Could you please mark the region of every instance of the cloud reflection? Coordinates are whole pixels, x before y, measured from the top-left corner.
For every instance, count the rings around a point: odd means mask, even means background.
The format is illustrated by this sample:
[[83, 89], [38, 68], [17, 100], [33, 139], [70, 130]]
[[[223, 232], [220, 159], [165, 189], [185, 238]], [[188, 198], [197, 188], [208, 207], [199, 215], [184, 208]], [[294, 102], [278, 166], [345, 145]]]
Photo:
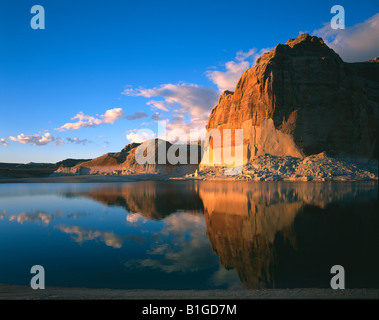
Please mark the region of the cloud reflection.
[[[9, 221], [16, 221], [21, 224], [25, 222], [41, 222], [47, 225], [48, 225], [53, 221], [54, 217], [54, 215], [46, 212], [41, 211], [31, 212], [33, 213], [23, 212], [9, 217]], [[60, 213], [57, 214], [60, 215]]]
[[137, 213], [131, 213], [126, 216], [126, 221], [131, 224], [134, 224], [140, 222], [145, 222], [146, 220], [141, 214]]
[[108, 246], [115, 248], [121, 248], [123, 245], [125, 240], [128, 241], [133, 241], [137, 243], [142, 244], [146, 242], [146, 238], [136, 235], [127, 235], [123, 236], [117, 235], [115, 233], [86, 228], [75, 226], [58, 225], [56, 228], [65, 233], [72, 235], [71, 238], [76, 242], [80, 244], [88, 241], [99, 240], [104, 243]]
[[83, 228], [78, 226], [70, 226], [60, 225], [56, 227], [61, 231], [67, 234], [71, 234], [74, 241], [81, 244], [88, 241], [98, 239], [103, 242], [108, 246], [115, 248], [121, 248], [123, 244], [123, 239], [119, 236], [116, 235], [112, 232], [106, 232], [90, 229]]
[[149, 257], [145, 259], [133, 260], [129, 260], [125, 265], [130, 268], [144, 268], [146, 267], [158, 269], [167, 273], [176, 272], [191, 272], [202, 269], [214, 267], [219, 264], [217, 256], [212, 251], [209, 245], [204, 219], [202, 215], [195, 215], [188, 213], [176, 213], [169, 216], [163, 220], [164, 225], [159, 234], [154, 233], [152, 236], [156, 242], [147, 253]]

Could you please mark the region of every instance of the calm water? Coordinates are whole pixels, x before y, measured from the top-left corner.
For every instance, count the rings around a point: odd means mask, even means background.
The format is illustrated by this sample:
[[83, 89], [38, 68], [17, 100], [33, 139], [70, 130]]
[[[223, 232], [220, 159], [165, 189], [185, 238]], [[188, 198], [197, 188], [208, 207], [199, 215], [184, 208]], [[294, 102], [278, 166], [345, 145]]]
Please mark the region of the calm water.
[[155, 289], [280, 288], [330, 287], [330, 268], [337, 263], [345, 268], [346, 288], [379, 288], [379, 246], [378, 183], [355, 183], [210, 182], [138, 182], [113, 184], [0, 184], [0, 283], [30, 285], [30, 267], [37, 264], [45, 267], [47, 286], [113, 288], [136, 289], [151, 288]]

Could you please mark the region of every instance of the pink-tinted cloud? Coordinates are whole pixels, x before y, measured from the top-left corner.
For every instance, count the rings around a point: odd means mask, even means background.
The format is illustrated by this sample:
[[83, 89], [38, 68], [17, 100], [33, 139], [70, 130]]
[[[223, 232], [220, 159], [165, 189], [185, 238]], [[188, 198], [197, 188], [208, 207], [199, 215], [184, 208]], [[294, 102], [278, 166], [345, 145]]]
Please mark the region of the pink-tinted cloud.
[[104, 115], [101, 115], [97, 118], [92, 116], [86, 115], [82, 112], [80, 112], [70, 120], [77, 120], [77, 122], [67, 123], [60, 127], [54, 130], [60, 131], [77, 130], [81, 128], [88, 127], [94, 127], [105, 124], [113, 124], [116, 120], [123, 119], [124, 115], [122, 108], [115, 108], [106, 111]]
[[16, 141], [22, 144], [32, 144], [38, 146], [46, 145], [50, 142], [54, 141], [54, 137], [49, 133], [45, 133], [44, 135], [37, 134], [33, 135], [25, 135], [22, 133], [16, 137], [10, 136], [9, 139], [13, 141]]
[[101, 119], [102, 117], [102, 123], [107, 124], [113, 124], [116, 120], [120, 120], [124, 116], [123, 109], [121, 108], [112, 108], [114, 109], [107, 110], [104, 115], [100, 116]]
[[1, 140], [0, 138], [0, 145], [5, 146], [7, 146], [9, 144], [6, 140], [2, 138]]
[[151, 106], [151, 107], [165, 111], [168, 111], [168, 109], [163, 101], [158, 101], [152, 100], [148, 102], [147, 101], [147, 105]]
[[148, 102], [148, 104], [153, 106], [162, 110], [168, 110], [173, 107], [180, 109], [187, 113], [197, 117], [202, 116], [202, 117], [210, 111], [217, 101], [218, 97], [218, 93], [213, 88], [201, 86], [194, 84], [178, 83], [180, 84], [166, 84], [150, 89], [139, 88], [137, 89], [128, 89], [124, 90], [123, 94], [131, 96], [140, 96], [148, 98], [157, 97], [161, 97], [165, 100], [159, 103], [153, 100]]
[[[225, 64], [225, 71], [214, 70], [206, 73], [207, 77], [217, 86], [219, 90], [212, 88], [189, 83], [165, 84], [152, 88], [141, 88], [134, 89], [129, 87], [121, 93], [128, 96], [138, 96], [150, 99], [147, 103], [153, 110], [158, 109], [169, 113], [166, 118], [166, 136], [160, 136], [159, 138], [171, 141], [176, 141], [179, 136], [183, 137], [183, 131], [186, 132], [187, 140], [196, 140], [205, 136], [205, 127], [207, 123], [210, 112], [217, 103], [219, 97], [220, 91], [234, 89], [242, 73], [254, 64], [256, 59], [264, 52], [270, 49], [251, 49], [246, 52], [241, 51], [237, 53], [235, 59]], [[129, 140], [140, 141], [143, 139], [135, 132], [129, 135]], [[153, 120], [164, 120], [163, 115], [157, 112], [152, 115]]]
[[345, 62], [357, 62], [371, 60], [378, 56], [379, 56], [379, 12], [365, 21], [351, 26], [346, 26], [345, 29], [332, 29], [330, 23], [326, 23], [323, 27], [314, 31], [313, 34], [323, 38], [326, 44], [338, 53]]
[[30, 144], [38, 146], [40, 146], [48, 144], [52, 142], [57, 146], [60, 146], [66, 144], [79, 144], [84, 145], [93, 142], [87, 139], [80, 139], [76, 137], [73, 138], [69, 137], [63, 139], [59, 137], [54, 137], [49, 133], [42, 134], [44, 135], [39, 134], [31, 135], [27, 135], [21, 134], [16, 137], [10, 136], [10, 140], [21, 143], [22, 144]]
[[126, 138], [132, 143], [141, 143], [148, 140], [152, 139], [156, 137], [156, 134], [147, 129], [143, 129], [139, 130], [138, 129], [135, 129], [127, 131]]
[[[147, 104], [158, 109], [170, 112], [174, 120], [167, 123], [168, 140], [178, 132], [184, 130], [189, 132], [190, 129], [196, 129], [200, 130], [204, 129], [208, 119], [209, 114], [212, 109], [217, 103], [219, 93], [214, 89], [210, 87], [201, 86], [194, 84], [180, 83], [178, 84], [166, 84], [150, 89], [141, 88], [135, 89], [127, 88], [123, 93], [124, 95], [135, 96], [140, 96], [148, 98], [158, 97], [164, 99], [160, 101], [150, 100]], [[155, 113], [153, 116], [154, 119], [159, 116]], [[129, 136], [131, 138], [136, 138], [134, 134]], [[160, 137], [164, 139], [165, 137]]]
[[231, 61], [226, 62], [224, 66], [225, 70], [223, 71], [215, 70], [206, 72], [207, 77], [217, 86], [220, 92], [227, 90], [234, 91], [238, 81], [244, 71], [253, 66], [258, 57], [259, 57], [265, 52], [269, 51], [271, 48], [267, 48], [259, 50], [254, 47], [246, 52], [241, 51], [237, 52], [235, 59]]

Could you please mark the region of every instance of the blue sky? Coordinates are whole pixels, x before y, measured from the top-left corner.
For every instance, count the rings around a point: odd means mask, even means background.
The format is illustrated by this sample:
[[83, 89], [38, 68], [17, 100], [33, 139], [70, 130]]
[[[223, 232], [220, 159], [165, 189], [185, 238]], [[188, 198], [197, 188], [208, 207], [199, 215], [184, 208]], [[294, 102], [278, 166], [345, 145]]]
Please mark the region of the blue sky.
[[[259, 54], [304, 32], [326, 37], [330, 45], [346, 60], [364, 61], [378, 55], [378, 18], [379, 6], [376, 1], [320, 1], [312, 4], [307, 1], [196, 1], [66, 1], [60, 0], [40, 1], [2, 0], [0, 14], [0, 35], [1, 39], [0, 66], [0, 162], [54, 162], [68, 158], [92, 158], [108, 152], [117, 152], [137, 136], [136, 129], [146, 128], [156, 131], [158, 119], [171, 121], [169, 129], [204, 127], [207, 116], [214, 105], [220, 92], [224, 89], [232, 90], [242, 71], [253, 65]], [[336, 4], [342, 5], [345, 10], [346, 29], [337, 33], [327, 29], [331, 18], [330, 8]], [[32, 5], [43, 5], [45, 12], [45, 30], [33, 30], [30, 25]], [[345, 40], [366, 39], [365, 44]]]

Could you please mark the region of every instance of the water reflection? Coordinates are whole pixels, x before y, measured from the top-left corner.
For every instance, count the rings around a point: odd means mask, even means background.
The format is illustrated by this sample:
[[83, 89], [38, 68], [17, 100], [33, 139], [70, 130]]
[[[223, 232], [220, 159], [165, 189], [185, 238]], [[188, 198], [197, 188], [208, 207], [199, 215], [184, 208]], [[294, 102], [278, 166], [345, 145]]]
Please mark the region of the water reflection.
[[[253, 289], [266, 288], [311, 287], [329, 287], [331, 265], [342, 264], [348, 273], [347, 284], [353, 287], [379, 287], [378, 277], [375, 273], [379, 266], [378, 243], [378, 216], [377, 183], [305, 183], [281, 182], [263, 183], [239, 182], [161, 183], [150, 182], [115, 186], [111, 188], [101, 187], [79, 194], [109, 205], [123, 206], [128, 212], [137, 213], [126, 218], [132, 223], [140, 220], [142, 216], [149, 219], [165, 219], [168, 225], [179, 219], [177, 215], [169, 217], [172, 213], [182, 210], [188, 210], [194, 213], [204, 212], [207, 236], [212, 249], [218, 256], [221, 264], [226, 270], [235, 269], [244, 287]], [[178, 268], [192, 269], [195, 262], [187, 260], [197, 255], [196, 264], [207, 261], [193, 242], [203, 238], [198, 234], [193, 234], [190, 241], [186, 241], [179, 227], [168, 231], [175, 230], [174, 237], [182, 236], [180, 248], [188, 247], [187, 252], [175, 252], [175, 246], [161, 245], [150, 251], [152, 255], [159, 253], [163, 255], [163, 259], [157, 260], [148, 259], [130, 262], [144, 266], [154, 266], [168, 272]], [[190, 226], [189, 219], [184, 219], [175, 226]], [[174, 265], [167, 262], [171, 259], [181, 263]]]
[[103, 242], [108, 246], [115, 248], [121, 248], [125, 240], [129, 240], [134, 241], [138, 243], [145, 243], [147, 239], [141, 236], [131, 235], [119, 236], [112, 232], [109, 232], [92, 229], [84, 228], [78, 226], [74, 226], [58, 225], [57, 229], [63, 232], [63, 233], [71, 235], [73, 240], [78, 243], [81, 244], [88, 241], [95, 240], [99, 240]]
[[130, 260], [124, 264], [128, 267], [137, 268], [146, 267], [153, 268], [168, 273], [178, 272], [183, 273], [187, 273], [214, 267], [218, 264], [216, 256], [212, 254], [205, 232], [204, 220], [202, 216], [192, 214], [187, 212], [185, 213], [176, 213], [171, 215], [164, 220], [164, 225], [154, 242], [155, 242], [148, 251], [148, 256], [143, 259]]
[[[193, 182], [187, 181], [95, 184], [42, 186], [20, 185], [16, 190], [0, 188], [0, 243], [9, 243], [0, 247], [0, 255], [8, 258], [0, 267], [0, 276], [14, 271], [14, 279], [18, 279], [23, 269], [18, 259], [25, 256], [32, 262], [42, 260], [49, 268], [51, 275], [56, 274], [54, 285], [125, 288], [183, 289], [216, 288], [280, 288], [329, 287], [331, 266], [338, 264], [345, 267], [347, 288], [378, 288], [379, 249], [378, 184], [374, 182], [311, 183], [307, 182]], [[56, 254], [56, 246], [61, 248], [61, 256]], [[22, 241], [31, 243], [22, 248]], [[44, 226], [38, 229], [30, 225]], [[0, 282], [8, 283], [1, 277]]]
[[53, 214], [41, 211], [36, 211], [34, 212], [23, 212], [16, 214], [12, 215], [9, 217], [9, 221], [16, 221], [21, 224], [25, 222], [41, 222], [46, 225], [48, 225], [55, 219], [59, 218], [62, 214], [61, 211], [58, 211]]
[[180, 182], [176, 183], [158, 182], [149, 181], [145, 182], [141, 182], [121, 184], [111, 186], [95, 186], [88, 191], [72, 192], [64, 194], [68, 197], [80, 196], [90, 198], [109, 206], [122, 206], [127, 212], [134, 213], [139, 213], [148, 219], [159, 220], [164, 218], [169, 215], [178, 211], [185, 211], [193, 213], [202, 213], [202, 203], [197, 191], [197, 185]]
[[354, 287], [378, 287], [379, 283], [375, 270], [379, 268], [378, 243], [377, 184], [301, 183], [279, 183], [257, 184], [235, 183], [225, 184], [210, 183], [200, 186], [200, 195], [203, 202], [207, 231], [212, 248], [219, 257], [222, 265], [227, 269], [235, 268], [244, 287], [253, 289], [266, 288], [309, 287], [329, 287], [330, 276], [329, 272], [332, 265], [341, 264], [346, 268], [348, 285]]

